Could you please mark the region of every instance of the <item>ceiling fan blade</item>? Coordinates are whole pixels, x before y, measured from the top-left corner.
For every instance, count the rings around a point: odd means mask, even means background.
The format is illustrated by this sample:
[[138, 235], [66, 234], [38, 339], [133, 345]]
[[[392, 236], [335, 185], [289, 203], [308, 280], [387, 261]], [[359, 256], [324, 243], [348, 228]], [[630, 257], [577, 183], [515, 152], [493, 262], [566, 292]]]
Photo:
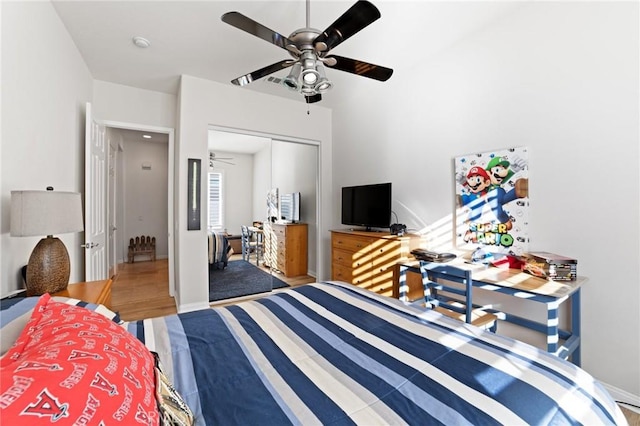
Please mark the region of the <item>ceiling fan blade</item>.
[[321, 34], [317, 36], [313, 43], [318, 52], [327, 52], [358, 32], [382, 16], [379, 11], [372, 3], [365, 0], [361, 0], [356, 3], [341, 16]]
[[293, 65], [295, 61], [291, 60], [284, 60], [265, 67], [247, 74], [239, 77], [231, 81], [234, 85], [240, 86], [244, 86], [254, 81], [273, 73], [289, 67]]
[[335, 64], [331, 65], [332, 61], [325, 62], [325, 64], [331, 68], [359, 75], [381, 81], [385, 81], [389, 79], [393, 73], [393, 69], [361, 61], [335, 55], [330, 55], [325, 59], [335, 59]]
[[287, 45], [296, 45], [290, 39], [245, 16], [236, 11], [223, 14], [221, 20], [226, 23], [275, 45], [286, 50]]
[[309, 96], [305, 95], [305, 102], [309, 104], [318, 102], [322, 100], [322, 98], [321, 94], [317, 93], [319, 94], [311, 95]]

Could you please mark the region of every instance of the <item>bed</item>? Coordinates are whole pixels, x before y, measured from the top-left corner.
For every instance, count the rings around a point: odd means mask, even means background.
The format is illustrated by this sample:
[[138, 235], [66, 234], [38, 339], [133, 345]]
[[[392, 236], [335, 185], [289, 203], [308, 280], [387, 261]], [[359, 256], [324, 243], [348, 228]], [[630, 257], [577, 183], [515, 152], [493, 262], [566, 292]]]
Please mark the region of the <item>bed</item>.
[[584, 370], [536, 348], [447, 318], [433, 311], [422, 311], [399, 302], [344, 283], [326, 282], [285, 289], [262, 298], [227, 306], [120, 324], [160, 358], [167, 377], [192, 411], [196, 424], [461, 424], [626, 424], [625, 417], [605, 389]]
[[228, 259], [231, 254], [231, 248], [225, 233], [213, 231], [209, 231], [208, 238], [208, 260], [210, 269], [224, 269], [228, 263]]

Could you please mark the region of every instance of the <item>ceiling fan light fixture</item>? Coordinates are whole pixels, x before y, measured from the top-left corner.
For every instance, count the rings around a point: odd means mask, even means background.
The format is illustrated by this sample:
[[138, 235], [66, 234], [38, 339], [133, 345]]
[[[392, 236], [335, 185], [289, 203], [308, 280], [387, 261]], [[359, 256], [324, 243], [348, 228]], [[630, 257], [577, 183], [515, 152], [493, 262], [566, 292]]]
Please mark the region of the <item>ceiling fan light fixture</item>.
[[324, 67], [322, 63], [318, 63], [316, 69], [319, 77], [314, 87], [315, 91], [319, 93], [323, 93], [331, 89], [333, 85], [327, 78], [325, 72]]
[[302, 72], [302, 78], [304, 82], [304, 84], [313, 86], [314, 85], [315, 85], [319, 78], [318, 72], [314, 70], [316, 69], [307, 69]]
[[283, 79], [283, 85], [289, 89], [294, 91], [298, 91], [300, 86], [299, 80], [301, 71], [301, 67], [302, 67], [300, 63], [295, 63], [293, 66], [291, 71], [288, 76]]
[[303, 84], [307, 85], [314, 86], [319, 78], [320, 77], [316, 69], [316, 65], [317, 61], [315, 55], [312, 51], [305, 51], [300, 58], [300, 62], [302, 66], [302, 70], [301, 75], [303, 82]]

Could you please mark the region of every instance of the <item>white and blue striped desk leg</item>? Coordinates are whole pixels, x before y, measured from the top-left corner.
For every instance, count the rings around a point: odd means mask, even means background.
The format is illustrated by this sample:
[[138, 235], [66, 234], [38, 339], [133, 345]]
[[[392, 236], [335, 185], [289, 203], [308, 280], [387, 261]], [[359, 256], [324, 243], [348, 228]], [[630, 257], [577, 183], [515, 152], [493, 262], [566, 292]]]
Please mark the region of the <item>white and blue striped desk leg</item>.
[[547, 351], [555, 354], [558, 349], [559, 339], [559, 318], [558, 320], [559, 303], [555, 301], [548, 304], [547, 309]]
[[571, 361], [577, 366], [581, 366], [581, 312], [580, 289], [579, 287], [571, 296], [570, 300], [571, 318], [571, 335], [576, 338], [578, 343], [571, 355]]
[[408, 292], [407, 277], [407, 273], [408, 267], [404, 265], [399, 265], [399, 300], [406, 303], [408, 302]]

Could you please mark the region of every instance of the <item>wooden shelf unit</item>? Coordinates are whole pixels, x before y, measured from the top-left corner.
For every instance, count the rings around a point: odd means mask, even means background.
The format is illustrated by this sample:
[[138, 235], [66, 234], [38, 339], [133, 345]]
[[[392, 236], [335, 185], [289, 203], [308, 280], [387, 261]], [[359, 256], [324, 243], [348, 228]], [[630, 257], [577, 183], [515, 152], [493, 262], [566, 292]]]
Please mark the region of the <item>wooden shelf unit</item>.
[[271, 229], [265, 235], [265, 260], [268, 266], [281, 272], [287, 277], [293, 277], [307, 274], [308, 270], [308, 227], [306, 223], [278, 224], [274, 223], [267, 226]]
[[411, 250], [420, 246], [420, 236], [411, 234], [401, 236], [391, 235], [387, 233], [344, 230], [331, 230], [332, 246], [332, 260], [331, 274], [332, 280], [344, 281], [387, 296], [393, 296], [393, 288], [394, 268], [398, 261], [409, 259]]

